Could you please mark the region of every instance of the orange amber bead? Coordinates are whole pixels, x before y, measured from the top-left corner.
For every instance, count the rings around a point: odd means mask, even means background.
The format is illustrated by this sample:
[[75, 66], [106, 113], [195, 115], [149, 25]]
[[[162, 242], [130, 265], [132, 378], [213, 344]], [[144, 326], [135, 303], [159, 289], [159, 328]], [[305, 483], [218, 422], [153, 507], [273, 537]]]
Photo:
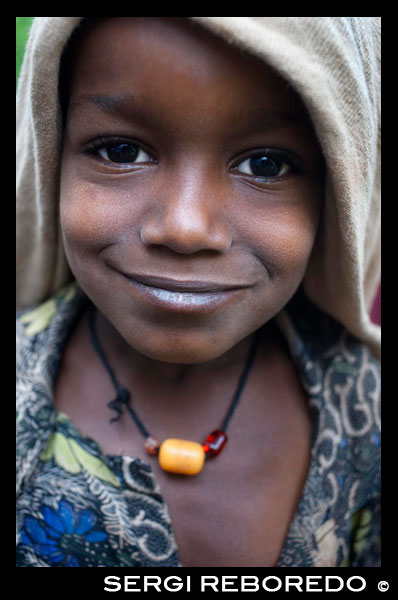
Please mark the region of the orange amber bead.
[[160, 446], [158, 458], [161, 468], [166, 471], [179, 474], [190, 475], [196, 475], [202, 470], [205, 460], [205, 453], [201, 444], [195, 442], [184, 440], [171, 438], [164, 441]]

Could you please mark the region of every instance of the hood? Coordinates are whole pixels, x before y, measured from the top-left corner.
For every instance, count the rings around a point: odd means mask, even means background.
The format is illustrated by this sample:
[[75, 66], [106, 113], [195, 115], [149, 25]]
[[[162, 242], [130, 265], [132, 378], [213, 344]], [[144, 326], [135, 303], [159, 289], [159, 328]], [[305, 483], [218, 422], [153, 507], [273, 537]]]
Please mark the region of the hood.
[[[305, 294], [317, 307], [338, 321], [353, 335], [364, 343], [380, 359], [380, 328], [372, 323], [369, 313], [380, 279], [380, 224], [381, 218], [380, 185], [380, 39], [381, 18], [377, 17], [188, 17], [228, 41], [259, 57], [281, 74], [299, 94], [310, 116], [325, 159], [326, 169], [323, 215], [303, 283]], [[17, 192], [17, 308], [21, 309], [45, 300], [72, 279], [62, 244], [58, 208], [62, 128], [61, 108], [58, 97], [58, 79], [60, 59], [66, 42], [83, 17], [36, 17], [31, 28], [17, 89]]]

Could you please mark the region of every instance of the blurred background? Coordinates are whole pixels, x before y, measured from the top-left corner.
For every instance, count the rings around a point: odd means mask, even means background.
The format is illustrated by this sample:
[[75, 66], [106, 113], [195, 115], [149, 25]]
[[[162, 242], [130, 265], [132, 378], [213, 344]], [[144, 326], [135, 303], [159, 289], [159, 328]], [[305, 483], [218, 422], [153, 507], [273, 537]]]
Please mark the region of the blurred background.
[[29, 31], [32, 21], [34, 17], [16, 17], [16, 82], [18, 79], [19, 73], [23, 58], [25, 47], [26, 42], [28, 37]]
[[[25, 47], [28, 37], [31, 24], [34, 17], [16, 17], [16, 80], [17, 82], [23, 58]], [[381, 323], [381, 286], [380, 286], [371, 310], [371, 315], [372, 321], [380, 325]]]

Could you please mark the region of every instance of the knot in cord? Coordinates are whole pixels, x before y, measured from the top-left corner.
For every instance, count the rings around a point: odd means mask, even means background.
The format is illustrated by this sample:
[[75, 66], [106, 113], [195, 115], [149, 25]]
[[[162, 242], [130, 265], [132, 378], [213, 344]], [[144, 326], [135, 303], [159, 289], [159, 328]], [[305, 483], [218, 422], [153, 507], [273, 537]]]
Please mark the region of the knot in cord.
[[110, 401], [107, 405], [110, 409], [115, 410], [118, 414], [117, 416], [110, 420], [110, 424], [120, 419], [123, 411], [123, 405], [128, 406], [130, 399], [130, 395], [129, 391], [124, 388], [119, 388], [117, 394], [116, 398]]

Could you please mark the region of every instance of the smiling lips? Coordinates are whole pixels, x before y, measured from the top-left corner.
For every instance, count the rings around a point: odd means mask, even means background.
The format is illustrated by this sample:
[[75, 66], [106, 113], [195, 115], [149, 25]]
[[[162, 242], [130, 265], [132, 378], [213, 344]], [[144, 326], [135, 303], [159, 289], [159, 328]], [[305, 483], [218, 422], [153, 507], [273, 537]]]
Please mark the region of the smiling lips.
[[172, 280], [161, 277], [156, 277], [140, 275], [128, 275], [123, 273], [124, 277], [128, 280], [134, 290], [141, 300], [148, 302], [154, 306], [165, 310], [189, 313], [208, 313], [224, 305], [238, 295], [248, 286], [244, 284], [228, 284], [203, 281], [180, 281]]

